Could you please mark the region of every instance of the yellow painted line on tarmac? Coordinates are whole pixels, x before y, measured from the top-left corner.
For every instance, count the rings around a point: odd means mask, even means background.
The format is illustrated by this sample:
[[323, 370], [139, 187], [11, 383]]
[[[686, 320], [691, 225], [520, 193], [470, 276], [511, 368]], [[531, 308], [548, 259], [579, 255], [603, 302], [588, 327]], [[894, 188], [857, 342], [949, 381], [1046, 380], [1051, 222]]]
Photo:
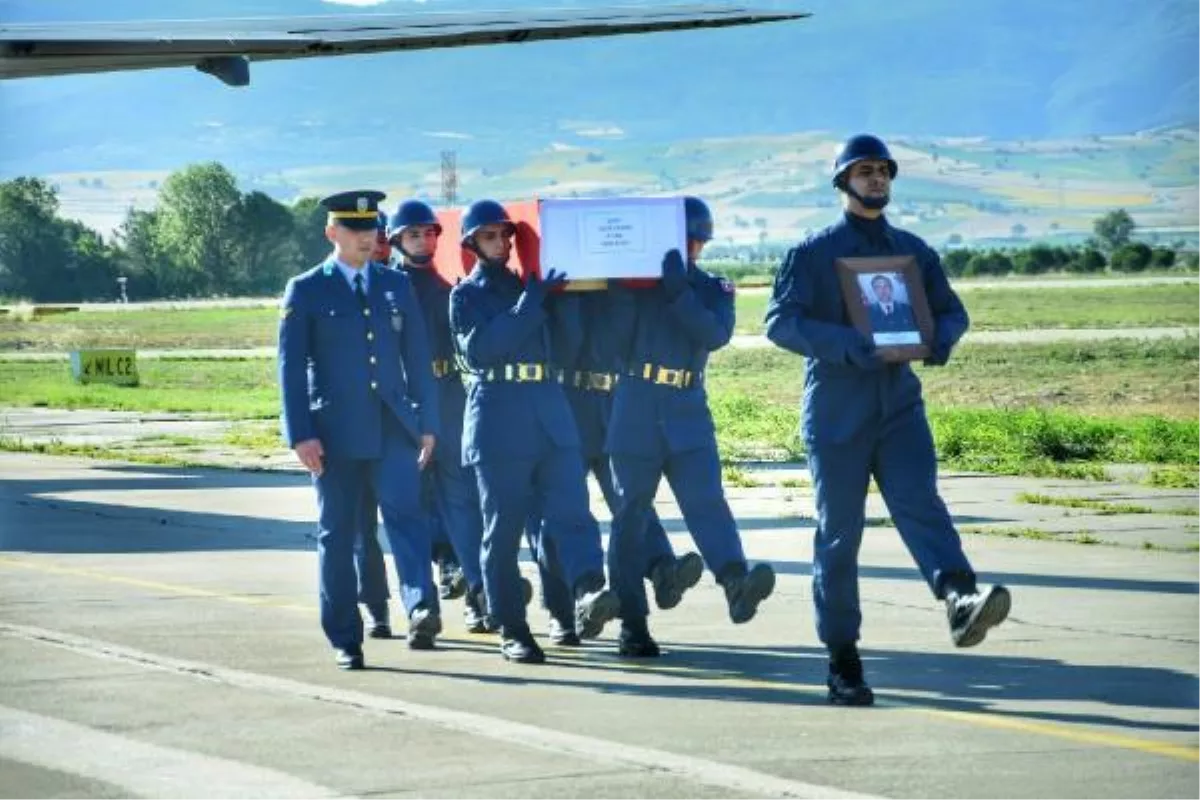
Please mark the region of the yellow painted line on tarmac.
[[1092, 730], [1061, 726], [1056, 724], [987, 714], [914, 707], [910, 709], [931, 716], [963, 721], [983, 726], [1039, 734], [1087, 744], [1093, 744], [1131, 750], [1193, 762], [1200, 761], [1200, 751], [1195, 747]]
[[[1192, 762], [1200, 761], [1200, 748], [1082, 728], [981, 712], [957, 711], [932, 708], [920, 705], [920, 699], [876, 691], [877, 705], [980, 726], [1044, 735], [1084, 744], [1100, 745], [1143, 752]], [[633, 671], [670, 672], [700, 680], [710, 680], [734, 688], [768, 688], [823, 696], [826, 690], [823, 685], [800, 684], [749, 677], [732, 673], [682, 667], [663, 668], [656, 664], [622, 661], [614, 657], [611, 662], [605, 661], [605, 665]], [[592, 661], [585, 656], [581, 661]]]
[[[1072, 725], [1063, 725], [983, 712], [953, 711], [922, 706], [919, 699], [877, 692], [877, 705], [978, 726], [1042, 735], [1082, 744], [1112, 747], [1193, 762], [1200, 761], [1200, 748], [1106, 732]], [[554, 657], [568, 663], [584, 665], [593, 664], [628, 672], [675, 675], [688, 679], [718, 683], [733, 688], [769, 688], [790, 692], [824, 695], [825, 687], [748, 677], [732, 672], [669, 665], [658, 662], [636, 662], [569, 648], [552, 647]], [[315, 614], [314, 607], [280, 602], [274, 600], [128, 577], [89, 569], [66, 567], [46, 562], [0, 557], [0, 565], [142, 588], [170, 594], [219, 600], [233, 603]], [[442, 641], [463, 644], [477, 643], [490, 637], [469, 635], [465, 638], [440, 637]]]
[[136, 587], [175, 595], [215, 599], [240, 604], [309, 612], [314, 612], [311, 607], [286, 603], [271, 599], [203, 589], [181, 585], [164, 583], [80, 568], [65, 567], [54, 564], [42, 562], [0, 557], [0, 566], [8, 566], [55, 574], [86, 578], [103, 582]]

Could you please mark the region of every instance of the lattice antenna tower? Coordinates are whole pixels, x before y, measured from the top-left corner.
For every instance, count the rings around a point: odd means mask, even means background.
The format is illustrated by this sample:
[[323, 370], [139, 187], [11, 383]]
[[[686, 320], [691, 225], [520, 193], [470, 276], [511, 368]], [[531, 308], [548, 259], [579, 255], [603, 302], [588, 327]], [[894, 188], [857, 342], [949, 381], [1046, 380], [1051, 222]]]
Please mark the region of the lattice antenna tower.
[[447, 207], [456, 206], [458, 202], [457, 195], [458, 181], [456, 151], [452, 150], [441, 151], [442, 204]]

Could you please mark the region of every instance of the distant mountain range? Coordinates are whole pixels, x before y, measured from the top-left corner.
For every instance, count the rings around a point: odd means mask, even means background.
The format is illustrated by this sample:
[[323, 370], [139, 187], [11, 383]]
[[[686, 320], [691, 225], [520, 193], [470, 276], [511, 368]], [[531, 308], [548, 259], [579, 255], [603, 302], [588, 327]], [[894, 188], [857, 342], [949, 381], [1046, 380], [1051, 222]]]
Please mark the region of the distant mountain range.
[[[167, 70], [0, 82], [0, 176], [49, 175], [83, 188], [82, 181], [153, 188], [152, 181], [191, 162], [217, 160], [231, 167], [247, 185], [262, 185], [282, 200], [317, 186], [345, 186], [364, 177], [435, 193], [440, 151], [456, 150], [464, 195], [500, 189], [499, 175], [516, 191], [549, 191], [565, 182], [586, 183], [587, 168], [600, 177], [596, 188], [707, 187], [689, 179], [689, 160], [710, 180], [755, 158], [807, 163], [816, 147], [824, 164], [837, 138], [863, 129], [885, 133], [924, 157], [958, 139], [989, 152], [967, 171], [1010, 169], [1036, 184], [1065, 212], [1073, 174], [1148, 198], [1146, 209], [1180, 208], [1152, 195], [1166, 186], [1195, 192], [1195, 140], [1186, 141], [1198, 125], [1200, 10], [1194, 0], [1059, 0], [951, 0], [767, 2], [754, 5], [809, 10], [813, 18], [785, 24], [596, 40], [256, 64], [248, 89], [232, 89], [192, 70]], [[246, 0], [83, 2], [60, 0], [0, 0], [0, 16], [5, 22], [460, 10], [478, 6], [468, 2], [386, 2], [367, 10], [315, 0]], [[746, 209], [783, 209], [816, 189], [776, 172], [762, 176], [769, 185], [736, 196]], [[1092, 138], [1153, 131], [1154, 150], [1106, 139], [1104, 162], [1117, 171], [1105, 177], [1084, 157], [1076, 167], [1062, 161]], [[74, 211], [86, 220], [122, 213], [96, 194]], [[561, 0], [510, 0], [488, 6], [565, 5]], [[1115, 155], [1134, 153], [1145, 179]], [[935, 170], [924, 178], [946, 187], [957, 184]], [[145, 204], [144, 194], [125, 193], [116, 202]], [[1050, 142], [1057, 156], [1038, 155], [1034, 142]], [[583, 153], [582, 167], [565, 172], [572, 153]]]

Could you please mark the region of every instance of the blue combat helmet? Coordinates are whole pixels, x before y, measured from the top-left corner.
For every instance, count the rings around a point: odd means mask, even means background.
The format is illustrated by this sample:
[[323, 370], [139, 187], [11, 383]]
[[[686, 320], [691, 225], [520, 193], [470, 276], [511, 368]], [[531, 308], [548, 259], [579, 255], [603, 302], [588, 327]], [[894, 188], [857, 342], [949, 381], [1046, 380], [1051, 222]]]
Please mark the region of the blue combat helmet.
[[396, 210], [387, 219], [386, 225], [388, 238], [390, 239], [400, 234], [409, 227], [420, 225], [430, 225], [434, 226], [438, 234], [442, 234], [442, 227], [433, 209], [425, 202], [415, 199], [410, 199], [401, 203]]
[[477, 201], [469, 206], [463, 217], [461, 242], [466, 245], [480, 227], [491, 224], [506, 224], [511, 231], [515, 233], [515, 227], [505, 208], [498, 202], [488, 199]]
[[702, 200], [693, 196], [686, 196], [684, 200], [687, 238], [691, 240], [706, 242], [711, 240], [713, 236], [713, 216], [707, 204]]
[[832, 170], [831, 182], [835, 188], [843, 189], [845, 174], [853, 164], [866, 160], [881, 160], [887, 162], [891, 179], [895, 178], [898, 172], [898, 166], [884, 142], [877, 137], [869, 134], [858, 134], [847, 139], [842, 145], [835, 158]]

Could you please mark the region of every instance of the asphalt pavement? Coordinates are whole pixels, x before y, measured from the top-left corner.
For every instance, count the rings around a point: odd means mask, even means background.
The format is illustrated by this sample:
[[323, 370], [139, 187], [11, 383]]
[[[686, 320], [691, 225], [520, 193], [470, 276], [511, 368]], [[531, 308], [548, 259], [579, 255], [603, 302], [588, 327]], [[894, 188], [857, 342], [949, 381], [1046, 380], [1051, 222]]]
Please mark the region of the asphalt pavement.
[[[961, 529], [1060, 531], [1040, 539], [965, 534], [966, 545], [983, 581], [1003, 581], [1014, 593], [1013, 615], [978, 648], [957, 651], [949, 641], [943, 609], [929, 594], [874, 493], [861, 559], [864, 659], [880, 703], [873, 709], [831, 708], [824, 699], [825, 658], [813, 632], [810, 583], [811, 496], [801, 468], [751, 468], [755, 486], [728, 490], [750, 557], [776, 565], [779, 587], [749, 625], [733, 626], [710, 575], [673, 611], [654, 614], [650, 623], [667, 654], [657, 661], [631, 662], [616, 658], [612, 627], [582, 649], [551, 648], [546, 666], [515, 666], [500, 660], [495, 637], [465, 634], [459, 601], [445, 604], [446, 631], [436, 652], [412, 652], [400, 640], [368, 642], [366, 672], [337, 671], [316, 619], [316, 558], [309, 540], [316, 506], [308, 480], [300, 473], [172, 468], [6, 453], [0, 461], [0, 795], [31, 797], [307, 797], [334, 796], [505, 797], [1196, 797], [1198, 784], [1198, 605], [1196, 517], [1173, 514], [1104, 515], [1016, 502], [1019, 491], [1106, 498], [1171, 510], [1196, 506], [1196, 493], [1131, 485], [954, 475], [943, 478], [942, 489]], [[668, 493], [658, 504], [678, 551], [693, 547]], [[1097, 531], [1098, 544], [1067, 542], [1082, 528]], [[536, 634], [545, 631], [545, 615], [535, 604], [529, 614]]]

